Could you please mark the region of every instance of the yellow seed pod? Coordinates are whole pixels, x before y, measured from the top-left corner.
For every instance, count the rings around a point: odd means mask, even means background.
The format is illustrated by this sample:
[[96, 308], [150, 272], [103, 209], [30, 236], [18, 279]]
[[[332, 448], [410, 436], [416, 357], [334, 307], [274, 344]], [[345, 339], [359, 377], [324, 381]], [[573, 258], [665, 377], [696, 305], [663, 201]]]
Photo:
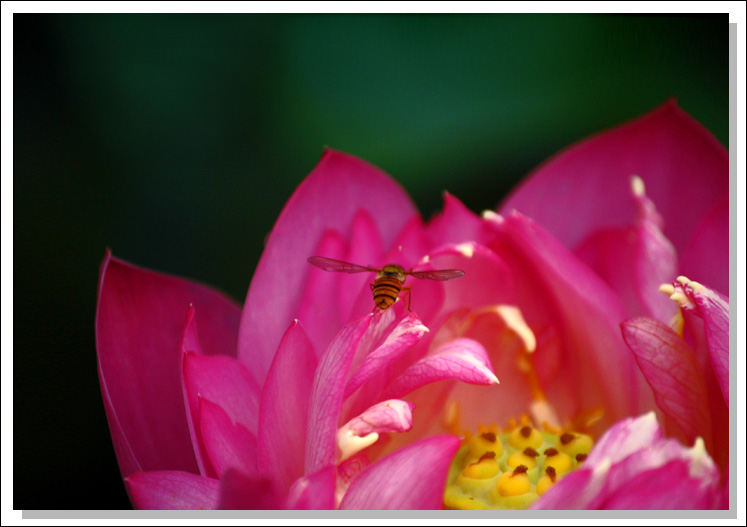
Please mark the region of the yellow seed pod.
[[516, 449], [522, 451], [528, 447], [535, 449], [539, 448], [543, 442], [542, 434], [536, 429], [530, 426], [523, 426], [516, 429], [509, 435], [509, 444]]
[[516, 452], [509, 457], [507, 461], [507, 465], [512, 468], [516, 468], [520, 465], [525, 465], [530, 470], [537, 466], [536, 458], [539, 455], [537, 451], [530, 447], [527, 447], [524, 451]]
[[546, 456], [544, 464], [545, 469], [551, 467], [555, 470], [556, 474], [562, 474], [569, 471], [573, 468], [573, 460], [569, 455], [554, 448], [549, 448], [544, 451]]
[[526, 467], [519, 466], [511, 472], [507, 472], [501, 475], [498, 480], [495, 487], [501, 497], [505, 497], [518, 496], [527, 493], [531, 491], [531, 484], [528, 476], [526, 472]]
[[496, 457], [500, 458], [503, 453], [503, 446], [499, 438], [492, 432], [488, 432], [477, 435], [473, 435], [468, 438], [467, 443], [469, 447], [469, 455], [475, 458], [479, 458], [487, 452], [494, 452]]
[[491, 456], [487, 453], [479, 459], [479, 461], [468, 464], [461, 473], [465, 477], [475, 479], [487, 479], [492, 478], [500, 472], [500, 468], [495, 459], [495, 455]]
[[561, 452], [568, 454], [574, 460], [578, 454], [588, 454], [591, 450], [594, 443], [591, 437], [587, 434], [571, 433], [566, 432], [560, 436], [555, 448]]
[[545, 473], [538, 481], [536, 487], [536, 492], [541, 496], [551, 488], [554, 484], [551, 478]]

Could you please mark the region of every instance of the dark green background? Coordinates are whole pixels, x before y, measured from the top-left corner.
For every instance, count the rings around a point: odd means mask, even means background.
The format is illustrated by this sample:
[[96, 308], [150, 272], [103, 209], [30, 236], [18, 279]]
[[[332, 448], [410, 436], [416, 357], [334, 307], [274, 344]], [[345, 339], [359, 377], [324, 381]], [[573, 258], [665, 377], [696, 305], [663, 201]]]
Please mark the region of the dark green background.
[[561, 148], [585, 136], [640, 115], [672, 97], [727, 145], [728, 141], [728, 16], [498, 15], [428, 16], [122, 15], [14, 15], [14, 509], [100, 509], [129, 507], [109, 436], [96, 373], [94, 330], [97, 272], [106, 247], [131, 262], [212, 284], [242, 303], [266, 236], [288, 196], [317, 162], [325, 145], [358, 155], [390, 173], [407, 189], [426, 218], [441, 207], [441, 191], [448, 189], [476, 212], [493, 207], [522, 176]]

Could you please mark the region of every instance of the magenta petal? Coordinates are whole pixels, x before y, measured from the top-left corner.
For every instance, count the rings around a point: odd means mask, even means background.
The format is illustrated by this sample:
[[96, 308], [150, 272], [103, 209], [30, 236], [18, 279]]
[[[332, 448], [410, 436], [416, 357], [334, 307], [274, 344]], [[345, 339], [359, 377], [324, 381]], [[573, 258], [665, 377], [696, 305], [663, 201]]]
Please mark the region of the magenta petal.
[[[332, 150], [326, 150], [319, 163], [293, 194], [282, 211], [270, 235], [249, 289], [242, 316], [239, 337], [239, 358], [244, 364], [251, 365], [256, 380], [262, 385], [278, 344], [290, 321], [297, 317], [303, 286], [311, 267], [305, 260], [312, 255], [325, 231], [336, 230], [346, 239], [354, 217], [360, 209], [367, 209], [375, 221], [385, 247], [389, 246], [395, 236], [416, 211], [410, 199], [400, 186], [381, 170], [353, 156]], [[386, 214], [378, 213], [382, 206], [386, 207]]]
[[714, 206], [701, 222], [681, 256], [681, 270], [684, 275], [710, 287], [725, 295], [729, 295], [729, 197], [724, 195], [724, 198]]
[[455, 280], [448, 282], [445, 286], [445, 296], [441, 313], [447, 313], [465, 306], [483, 306], [501, 304], [509, 304], [514, 305], [516, 301], [512, 275], [507, 265], [496, 252], [485, 246], [472, 242], [466, 242], [458, 245], [448, 245], [440, 247], [431, 253], [428, 258], [433, 268], [440, 269], [456, 268], [464, 271], [465, 275]]
[[547, 228], [567, 247], [573, 247], [595, 230], [623, 226], [631, 221], [634, 215], [634, 201], [619, 198], [629, 194], [629, 182], [632, 175], [639, 175], [646, 182], [646, 191], [665, 220], [664, 234], [681, 253], [703, 217], [728, 191], [728, 152], [716, 139], [672, 100], [639, 119], [587, 139], [568, 148], [534, 171], [500, 207], [501, 213], [515, 209]]
[[698, 312], [703, 319], [706, 339], [711, 363], [727, 406], [729, 402], [729, 306], [728, 299], [714, 291], [696, 282], [686, 282], [681, 286], [697, 306]]
[[282, 509], [284, 496], [277, 490], [271, 480], [261, 477], [254, 477], [235, 469], [229, 469], [221, 476], [219, 499], [217, 508], [221, 510], [277, 510]]
[[380, 373], [419, 341], [428, 330], [416, 314], [408, 314], [398, 324], [386, 338], [383, 343], [367, 355], [351, 376], [347, 383], [344, 396], [348, 397], [367, 381]]
[[[338, 284], [339, 274], [328, 272], [310, 265], [310, 269], [305, 285], [300, 306], [298, 312], [297, 320], [301, 321], [314, 348], [319, 355], [324, 351], [335, 335], [344, 324], [337, 305], [339, 292]], [[330, 230], [323, 234], [314, 254], [345, 261], [348, 249], [347, 243], [338, 231]]]
[[286, 509], [319, 510], [328, 510], [335, 509], [335, 468], [333, 465], [323, 469], [316, 473], [299, 479], [294, 483], [290, 490], [285, 506]]
[[481, 218], [471, 211], [458, 199], [445, 191], [443, 210], [429, 221], [428, 232], [436, 245], [455, 244], [466, 242], [475, 242], [482, 243], [487, 235]]
[[212, 510], [217, 508], [220, 484], [218, 480], [180, 471], [153, 471], [132, 474], [124, 479], [134, 507], [141, 510]]
[[401, 375], [391, 383], [386, 392], [391, 397], [401, 397], [427, 384], [441, 380], [454, 379], [472, 384], [487, 385], [498, 383], [487, 353], [481, 344], [471, 339], [459, 338], [441, 345], [432, 355], [428, 355], [411, 366]]
[[372, 321], [372, 314], [352, 321], [340, 331], [322, 357], [315, 374], [309, 406], [305, 455], [305, 474], [310, 475], [336, 462], [336, 438], [339, 416], [343, 400], [344, 390], [350, 367], [357, 348]]
[[[534, 355], [540, 378], [551, 399], [563, 397], [570, 402], [564, 410], [567, 418], [593, 404], [604, 406], [605, 414], [597, 426], [604, 429], [622, 417], [654, 406], [652, 394], [620, 334], [619, 323], [628, 318], [618, 296], [590, 269], [539, 225], [518, 213], [504, 217], [489, 214], [486, 219], [497, 235], [491, 247], [510, 268], [520, 308], [528, 324], [535, 329], [539, 345]], [[555, 351], [560, 356], [547, 358], [546, 354], [554, 351], [554, 347], [542, 345], [546, 335], [559, 335], [564, 345]], [[554, 370], [543, 371], [544, 362], [558, 365]], [[605, 379], [604, 383], [591, 383], [587, 379]]]
[[635, 227], [629, 227], [608, 229], [596, 232], [584, 241], [575, 251], [576, 255], [599, 274], [619, 294], [631, 316], [651, 316], [663, 321], [669, 321], [676, 311], [676, 307], [658, 290], [660, 285], [672, 281], [677, 273], [677, 256], [672, 245], [663, 236], [656, 226], [650, 223], [643, 223]]
[[626, 418], [614, 424], [599, 440], [585, 462], [585, 467], [601, 464], [603, 460], [608, 460], [612, 463], [618, 462], [638, 450], [644, 449], [658, 441], [663, 437], [663, 433], [654, 413], [650, 412], [642, 416]]
[[609, 510], [627, 510], [631, 509], [650, 510], [693, 510], [712, 509], [716, 504], [718, 496], [714, 487], [698, 479], [690, 477], [690, 471], [687, 461], [676, 459], [660, 467], [640, 473], [626, 482], [625, 486], [608, 496], [598, 504], [597, 508]]
[[259, 419], [259, 389], [244, 365], [232, 357], [203, 357], [194, 353], [187, 353], [184, 357], [184, 385], [195, 429], [200, 426], [199, 397], [203, 397], [213, 402], [223, 408], [233, 422], [241, 424], [253, 434], [257, 434], [257, 423]]
[[356, 478], [347, 491], [340, 505], [340, 509], [357, 510], [379, 510], [383, 509], [406, 510], [441, 509], [443, 505], [443, 492], [449, 466], [459, 446], [459, 438], [451, 436], [435, 436], [420, 441], [398, 450], [375, 463]]
[[567, 475], [530, 507], [531, 510], [579, 510], [588, 508], [588, 504], [595, 498], [604, 482], [605, 473], [595, 474], [593, 470], [581, 469]]
[[341, 429], [348, 430], [358, 436], [364, 436], [373, 433], [396, 432], [407, 432], [412, 426], [412, 412], [415, 407], [414, 403], [395, 399], [391, 399], [377, 404], [371, 407], [358, 416], [354, 418], [344, 425]]
[[260, 407], [258, 445], [259, 457], [258, 461], [260, 472], [272, 474], [281, 490], [287, 492], [293, 482], [304, 474], [305, 433], [307, 426], [307, 416], [312, 383], [317, 362], [314, 350], [299, 321], [294, 321], [284, 335], [267, 376], [263, 389]]
[[682, 430], [690, 441], [694, 441], [696, 437], [702, 436], [710, 449], [712, 445], [711, 428], [706, 385], [694, 351], [673, 331], [667, 326], [655, 320], [646, 318], [635, 318], [621, 324], [623, 337], [633, 353], [643, 374], [653, 390], [657, 404]]
[[206, 453], [215, 471], [219, 475], [223, 474], [227, 469], [236, 468], [250, 475], [257, 473], [257, 441], [255, 436], [241, 424], [233, 423], [227, 413], [219, 406], [204, 398], [199, 398], [201, 431]]
[[96, 323], [97, 352], [102, 390], [119, 463], [124, 477], [139, 466], [143, 471], [169, 469], [193, 472], [198, 471], [184, 407], [180, 376], [180, 345], [185, 317], [190, 304], [194, 306], [199, 322], [202, 348], [206, 354], [234, 354], [238, 326], [239, 308], [225, 296], [209, 288], [192, 282], [139, 268], [115, 258], [108, 251], [101, 267]]

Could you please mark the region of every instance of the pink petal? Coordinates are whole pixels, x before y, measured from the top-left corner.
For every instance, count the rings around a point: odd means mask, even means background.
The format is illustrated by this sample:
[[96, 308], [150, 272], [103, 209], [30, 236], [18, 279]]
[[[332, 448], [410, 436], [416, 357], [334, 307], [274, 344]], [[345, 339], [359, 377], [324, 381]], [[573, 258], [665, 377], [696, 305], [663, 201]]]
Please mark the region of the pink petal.
[[227, 413], [219, 406], [200, 396], [199, 400], [201, 433], [208, 459], [217, 474], [221, 476], [227, 469], [236, 468], [251, 475], [257, 473], [257, 441], [255, 436], [241, 424], [233, 423]]
[[411, 366], [401, 375], [391, 383], [387, 390], [390, 397], [401, 397], [427, 384], [441, 380], [454, 379], [472, 384], [489, 385], [498, 383], [486, 352], [483, 346], [477, 342], [470, 339], [459, 338], [447, 343], [441, 346], [431, 355], [425, 357]]
[[604, 228], [625, 226], [633, 217], [634, 206], [631, 200], [619, 199], [628, 194], [629, 177], [638, 174], [646, 183], [647, 193], [665, 220], [664, 234], [681, 253], [703, 217], [728, 191], [728, 154], [724, 147], [704, 128], [671, 100], [643, 117], [573, 145], [537, 169], [509, 197], [500, 207], [501, 213], [515, 209], [544, 226], [567, 247], [574, 247], [592, 232]]
[[183, 365], [184, 385], [195, 429], [199, 427], [199, 406], [198, 397], [202, 397], [207, 399], [223, 408], [233, 422], [240, 424], [256, 435], [258, 424], [260, 391], [247, 369], [237, 360], [230, 357], [218, 356], [202, 356], [189, 352], [184, 355]]
[[711, 426], [706, 385], [694, 352], [675, 332], [661, 322], [645, 318], [635, 318], [621, 324], [623, 337], [633, 353], [640, 368], [653, 390], [657, 404], [682, 430], [691, 443], [698, 436], [703, 437], [710, 450], [712, 446]]
[[729, 199], [728, 194], [712, 208], [702, 220], [683, 252], [681, 258], [681, 273], [724, 294], [729, 294]]
[[[199, 402], [195, 407], [194, 413], [190, 407], [190, 400], [187, 388], [184, 382], [184, 376], [182, 373], [182, 392], [184, 405], [188, 410], [186, 413], [190, 434], [197, 463], [200, 475], [214, 478], [218, 476], [209, 461], [205, 448], [200, 429], [199, 416]], [[184, 359], [187, 353], [193, 353], [203, 357], [204, 354], [197, 333], [194, 308], [190, 305], [187, 316], [181, 342], [180, 371], [184, 373]]]
[[[534, 331], [538, 344], [533, 361], [546, 394], [551, 401], [561, 401], [556, 407], [560, 419], [569, 419], [575, 414], [591, 406], [601, 405], [606, 415], [596, 424], [601, 431], [620, 418], [638, 411], [655, 407], [652, 395], [620, 334], [619, 323], [627, 318], [625, 310], [616, 294], [591, 270], [536, 223], [515, 212], [506, 218], [496, 215], [487, 215], [488, 224], [495, 230], [496, 237], [490, 246], [510, 268], [520, 309], [527, 323]], [[590, 382], [589, 379], [605, 379], [604, 383]]]
[[377, 462], [358, 476], [350, 486], [340, 505], [340, 509], [369, 510], [391, 509], [395, 510], [418, 509], [441, 509], [443, 505], [443, 492], [449, 465], [459, 446], [459, 438], [451, 436], [435, 436], [420, 441], [403, 448]]
[[[369, 211], [361, 208], [354, 216], [350, 230], [349, 249], [343, 260], [364, 265], [385, 265], [381, 260], [383, 253], [382, 240], [376, 221]], [[334, 304], [339, 310], [341, 320], [345, 323], [353, 318], [370, 313], [372, 306], [367, 306], [362, 310], [358, 309], [354, 310], [354, 305], [358, 292], [362, 290], [370, 292], [368, 284], [373, 282], [375, 278], [375, 273], [361, 273], [351, 274], [341, 273], [336, 275], [337, 280], [334, 289], [337, 294], [337, 300]]]
[[593, 466], [601, 464], [603, 460], [608, 460], [612, 463], [616, 463], [639, 450], [647, 448], [662, 439], [663, 433], [653, 412], [649, 413], [642, 416], [626, 418], [614, 424], [599, 440], [586, 460], [584, 466]]
[[293, 485], [290, 490], [285, 507], [286, 509], [319, 510], [328, 510], [335, 509], [335, 466], [329, 466], [312, 475], [300, 478]]
[[386, 338], [383, 343], [367, 355], [351, 376], [347, 383], [344, 396], [348, 397], [367, 381], [384, 370], [404, 353], [417, 343], [428, 330], [422, 323], [419, 317], [415, 314], [408, 314], [398, 324]]
[[315, 374], [309, 406], [307, 428], [305, 462], [305, 474], [310, 475], [336, 462], [336, 437], [339, 417], [346, 382], [352, 360], [358, 346], [372, 321], [372, 314], [355, 320], [343, 328], [338, 334], [322, 357]]
[[658, 468], [640, 473], [626, 482], [626, 485], [605, 498], [596, 508], [608, 510], [625, 510], [629, 509], [650, 510], [698, 510], [714, 508], [718, 497], [714, 488], [695, 478], [690, 477], [688, 463], [683, 460], [674, 460]]
[[455, 244], [466, 242], [474, 242], [483, 243], [487, 234], [481, 218], [471, 211], [458, 199], [445, 191], [443, 195], [444, 201], [443, 210], [429, 221], [428, 231], [436, 245]]
[[358, 416], [354, 418], [344, 425], [341, 429], [349, 430], [356, 435], [361, 437], [372, 433], [399, 432], [399, 433], [408, 431], [412, 425], [412, 415], [415, 405], [409, 402], [395, 399], [391, 399], [374, 405]]
[[263, 390], [260, 408], [258, 443], [259, 461], [259, 468], [262, 473], [272, 474], [281, 490], [287, 492], [294, 480], [302, 476], [304, 471], [305, 435], [307, 424], [307, 416], [313, 378], [317, 363], [315, 352], [299, 321], [294, 321], [284, 335], [267, 376]]
[[134, 508], [142, 510], [212, 510], [217, 508], [220, 484], [218, 480], [180, 471], [153, 471], [132, 474], [124, 479]]
[[371, 463], [366, 453], [359, 453], [337, 464], [337, 472], [335, 498], [336, 505], [338, 506], [349, 487], [358, 476], [371, 465]]
[[729, 402], [729, 306], [728, 299], [698, 282], [688, 282], [683, 280], [682, 288], [689, 298], [691, 298], [697, 308], [697, 313], [703, 318], [706, 340], [712, 366], [727, 406]]
[[433, 243], [429, 235], [424, 222], [420, 215], [415, 213], [403, 227], [397, 235], [391, 245], [390, 252], [385, 255], [382, 261], [389, 262], [393, 262], [401, 259], [401, 266], [408, 268], [415, 264], [419, 259], [431, 249]]
[[[339, 274], [323, 270], [307, 264], [310, 269], [305, 285], [297, 319], [303, 323], [313, 347], [319, 355], [326, 349], [329, 343], [346, 321], [343, 321], [341, 313], [337, 305], [339, 293]], [[349, 246], [340, 233], [334, 230], [329, 230], [324, 232], [318, 247], [314, 250], [314, 254], [345, 261]]]
[[235, 469], [229, 469], [221, 476], [219, 500], [217, 508], [221, 510], [275, 510], [282, 509], [284, 497], [276, 488], [270, 479], [252, 476]]
[[651, 316], [659, 320], [668, 322], [677, 310], [658, 290], [662, 283], [671, 282], [677, 274], [678, 267], [676, 251], [660, 230], [660, 218], [654, 208], [653, 204], [637, 185], [631, 185], [640, 192], [633, 191], [633, 197], [636, 204], [639, 219], [635, 225], [623, 227], [605, 229], [595, 232], [581, 243], [575, 252], [579, 257], [599, 274], [621, 296], [631, 316]]
[[604, 482], [605, 473], [597, 473], [588, 469], [580, 469], [567, 475], [557, 483], [529, 508], [532, 510], [576, 510], [587, 509], [589, 504], [597, 495]]
[[[324, 232], [333, 228], [347, 238], [355, 215], [360, 209], [367, 209], [374, 218], [384, 246], [389, 246], [394, 237], [416, 211], [409, 198], [399, 185], [382, 171], [355, 157], [332, 150], [326, 150], [317, 166], [301, 184], [283, 209], [268, 239], [266, 247], [251, 283], [242, 316], [239, 337], [239, 358], [244, 364], [251, 365], [256, 380], [262, 385], [278, 344], [290, 321], [297, 317], [304, 283], [311, 270], [306, 258], [313, 255]], [[378, 213], [382, 206], [386, 208], [386, 214]]]
[[147, 471], [165, 469], [198, 471], [184, 407], [179, 368], [181, 354], [179, 347], [188, 308], [193, 304], [199, 320], [201, 345], [206, 354], [234, 354], [240, 309], [225, 296], [204, 286], [185, 280], [138, 268], [115, 258], [108, 251], [101, 267], [96, 323], [96, 336], [100, 381], [117, 455], [124, 477], [137, 468]]
[[508, 267], [496, 253], [487, 247], [473, 242], [466, 242], [461, 244], [442, 246], [427, 256], [433, 269], [460, 269], [465, 272], [464, 276], [445, 283], [444, 287], [445, 297], [440, 314], [447, 314], [454, 310], [466, 306], [475, 307], [502, 304], [515, 304], [516, 300], [511, 273]]

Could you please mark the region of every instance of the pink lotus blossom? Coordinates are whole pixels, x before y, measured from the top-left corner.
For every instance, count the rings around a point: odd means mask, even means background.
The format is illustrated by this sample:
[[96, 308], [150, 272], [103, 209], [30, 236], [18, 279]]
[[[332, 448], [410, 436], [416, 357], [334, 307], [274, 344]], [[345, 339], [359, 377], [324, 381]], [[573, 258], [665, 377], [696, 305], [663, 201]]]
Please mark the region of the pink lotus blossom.
[[[702, 437], [713, 455], [713, 431], [727, 416], [703, 405], [702, 391], [669, 390], [669, 405], [662, 403], [662, 388], [642, 363], [646, 344], [630, 351], [619, 325], [633, 315], [670, 318], [676, 310], [657, 288], [679, 269], [708, 269], [715, 281], [720, 260], [710, 261], [698, 249], [714, 240], [705, 233], [721, 232], [720, 184], [703, 184], [702, 173], [726, 178], [721, 146], [671, 102], [647, 117], [572, 148], [531, 176], [508, 201], [503, 214], [475, 215], [448, 193], [441, 213], [425, 223], [401, 188], [383, 172], [351, 155], [329, 150], [288, 201], [271, 232], [242, 309], [219, 293], [199, 284], [137, 268], [107, 254], [101, 269], [96, 329], [100, 382], [118, 461], [136, 508], [441, 508], [447, 473], [464, 433], [486, 423], [505, 423], [526, 413], [537, 426], [585, 432], [603, 439], [586, 462], [608, 455], [595, 453], [634, 425], [622, 420], [654, 410], [674, 422], [697, 401], [697, 415], [711, 418], [693, 421], [682, 440]], [[377, 267], [394, 262], [408, 269], [463, 269], [466, 275], [452, 282], [410, 281], [412, 313], [400, 301], [386, 311], [374, 310], [369, 275], [329, 273], [306, 263], [312, 254]], [[652, 436], [651, 452], [667, 451], [649, 464], [630, 463], [631, 479], [686, 456]], [[535, 506], [565, 491], [581, 469], [559, 481]], [[717, 340], [718, 380], [729, 378], [721, 340]], [[718, 483], [718, 469], [698, 473], [707, 488]], [[684, 195], [672, 197], [676, 181], [688, 187]], [[657, 506], [680, 506], [663, 495]], [[593, 506], [632, 502], [595, 500]], [[665, 304], [652, 299], [650, 286]], [[689, 256], [673, 261], [680, 250]]]

